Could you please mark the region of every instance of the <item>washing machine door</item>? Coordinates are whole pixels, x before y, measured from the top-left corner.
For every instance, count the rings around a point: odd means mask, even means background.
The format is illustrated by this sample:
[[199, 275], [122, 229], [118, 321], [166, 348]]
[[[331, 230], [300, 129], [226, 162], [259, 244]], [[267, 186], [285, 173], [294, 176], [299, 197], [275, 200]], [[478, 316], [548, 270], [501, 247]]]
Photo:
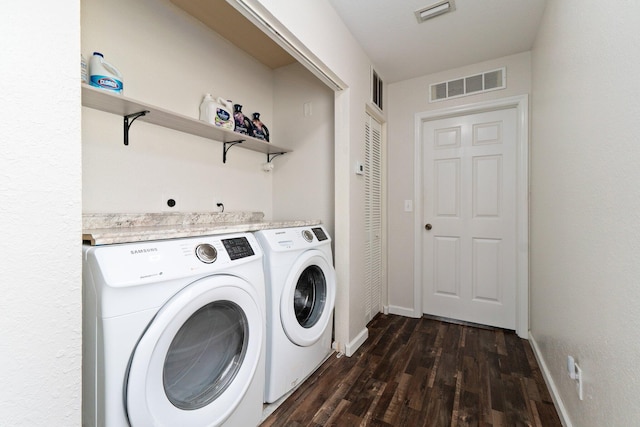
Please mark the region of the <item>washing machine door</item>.
[[132, 427], [149, 426], [217, 426], [230, 416], [244, 396], [257, 368], [262, 350], [263, 334], [262, 311], [256, 291], [245, 281], [237, 277], [226, 275], [217, 275], [201, 279], [184, 288], [167, 302], [158, 312], [139, 341], [131, 357], [125, 388], [126, 410]]
[[280, 302], [280, 310], [282, 326], [288, 338], [294, 343], [300, 346], [310, 346], [319, 340], [329, 325], [334, 307], [336, 282], [334, 268], [323, 252], [316, 250], [310, 250], [304, 252], [294, 263], [286, 280]]

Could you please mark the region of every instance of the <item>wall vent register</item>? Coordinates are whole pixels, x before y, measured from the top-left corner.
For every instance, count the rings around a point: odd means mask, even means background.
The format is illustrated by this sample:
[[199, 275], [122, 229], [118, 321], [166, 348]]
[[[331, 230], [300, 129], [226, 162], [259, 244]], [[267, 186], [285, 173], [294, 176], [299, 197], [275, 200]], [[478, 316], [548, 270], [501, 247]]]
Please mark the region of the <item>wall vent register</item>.
[[371, 99], [372, 103], [376, 105], [382, 112], [383, 109], [383, 89], [384, 85], [382, 80], [376, 71], [373, 68], [371, 71]]
[[429, 86], [429, 101], [434, 102], [492, 91], [506, 88], [506, 68], [502, 68], [482, 73], [433, 84]]

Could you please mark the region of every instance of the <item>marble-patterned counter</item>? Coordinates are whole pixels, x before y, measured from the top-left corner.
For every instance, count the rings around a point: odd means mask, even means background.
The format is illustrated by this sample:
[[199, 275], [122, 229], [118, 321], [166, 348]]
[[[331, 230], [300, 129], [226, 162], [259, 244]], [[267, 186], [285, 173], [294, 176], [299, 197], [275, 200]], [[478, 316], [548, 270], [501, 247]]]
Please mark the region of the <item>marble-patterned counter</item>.
[[155, 240], [222, 234], [240, 232], [250, 232], [267, 229], [317, 225], [322, 223], [318, 220], [282, 221], [265, 221], [263, 212], [236, 212], [220, 213], [203, 212], [199, 213], [127, 213], [83, 214], [83, 241], [88, 242], [92, 245], [99, 245], [136, 242]]

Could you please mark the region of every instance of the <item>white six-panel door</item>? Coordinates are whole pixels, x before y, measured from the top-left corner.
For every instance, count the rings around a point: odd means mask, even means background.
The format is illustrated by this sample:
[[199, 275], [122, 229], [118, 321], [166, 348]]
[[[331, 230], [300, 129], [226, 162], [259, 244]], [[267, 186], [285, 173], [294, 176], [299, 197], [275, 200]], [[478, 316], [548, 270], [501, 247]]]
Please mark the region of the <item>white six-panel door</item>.
[[507, 109], [423, 122], [422, 142], [423, 180], [423, 227], [422, 231], [423, 257], [422, 279], [423, 287], [423, 311], [427, 314], [512, 329], [516, 329], [516, 169], [516, 108]]

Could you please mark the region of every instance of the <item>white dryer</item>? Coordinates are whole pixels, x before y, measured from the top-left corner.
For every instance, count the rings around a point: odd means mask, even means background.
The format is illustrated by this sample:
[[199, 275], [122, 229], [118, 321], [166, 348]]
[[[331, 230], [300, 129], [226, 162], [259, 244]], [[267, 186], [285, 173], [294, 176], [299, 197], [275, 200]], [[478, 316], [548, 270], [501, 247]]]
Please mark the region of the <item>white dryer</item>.
[[256, 232], [256, 236], [264, 251], [265, 278], [267, 287], [267, 341], [265, 402], [270, 403], [276, 401], [314, 372], [332, 351], [333, 314], [336, 290], [336, 277], [333, 263], [330, 237], [322, 226], [265, 230]]
[[265, 296], [262, 251], [252, 234], [239, 233], [231, 235], [199, 237], [138, 243], [83, 247], [83, 426], [130, 427], [155, 426], [257, 426], [261, 420], [264, 388], [265, 324]]

